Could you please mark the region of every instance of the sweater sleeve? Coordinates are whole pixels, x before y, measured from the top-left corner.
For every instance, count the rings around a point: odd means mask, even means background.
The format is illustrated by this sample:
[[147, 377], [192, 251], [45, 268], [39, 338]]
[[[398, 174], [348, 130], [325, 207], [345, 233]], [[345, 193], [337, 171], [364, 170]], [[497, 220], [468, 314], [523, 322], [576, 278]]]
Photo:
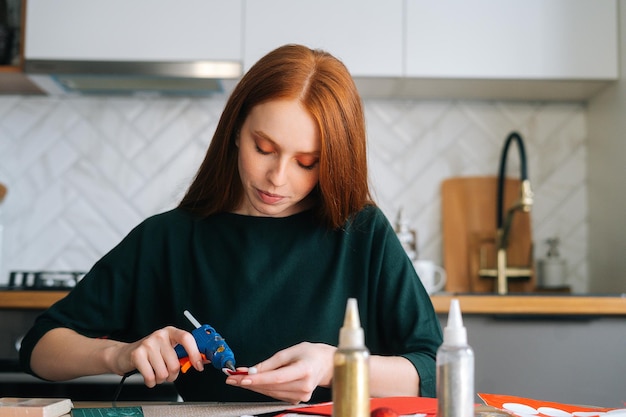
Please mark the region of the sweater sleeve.
[[376, 332], [380, 335], [379, 339], [385, 341], [380, 353], [398, 355], [406, 358], [415, 366], [420, 378], [420, 396], [436, 397], [436, 352], [442, 341], [441, 327], [430, 298], [419, 279], [411, 261], [402, 247], [392, 227], [382, 213], [378, 213], [372, 245], [372, 258], [371, 273], [377, 277], [369, 279], [377, 280], [375, 287], [378, 320]]
[[32, 327], [23, 338], [19, 352], [21, 368], [26, 372], [35, 375], [30, 365], [31, 357], [34, 347], [47, 332], [53, 329], [62, 327], [71, 329], [87, 337], [110, 337], [116, 335], [117, 339], [122, 340], [130, 309], [133, 304], [134, 271], [142, 250], [141, 241], [145, 239], [142, 224], [134, 229], [115, 247], [98, 261], [73, 290], [37, 317]]

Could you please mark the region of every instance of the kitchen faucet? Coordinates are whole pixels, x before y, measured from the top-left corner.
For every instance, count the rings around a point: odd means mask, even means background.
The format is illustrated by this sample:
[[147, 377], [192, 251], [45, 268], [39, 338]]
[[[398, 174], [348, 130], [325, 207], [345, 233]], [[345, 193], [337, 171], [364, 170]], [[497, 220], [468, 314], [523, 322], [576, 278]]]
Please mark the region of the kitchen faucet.
[[[497, 293], [503, 295], [508, 293], [508, 277], [530, 277], [532, 273], [531, 266], [524, 268], [507, 266], [507, 251], [511, 227], [514, 215], [518, 211], [529, 212], [533, 203], [533, 196], [527, 174], [526, 156], [523, 141], [520, 135], [516, 132], [512, 132], [506, 139], [501, 156], [499, 170], [497, 189], [497, 228], [496, 235], [497, 265], [496, 270], [481, 269], [478, 275], [485, 276], [497, 277]], [[505, 216], [503, 212], [504, 198], [504, 187], [507, 156], [510, 145], [514, 140], [517, 145], [520, 162], [520, 177], [521, 181], [520, 198], [507, 211]]]

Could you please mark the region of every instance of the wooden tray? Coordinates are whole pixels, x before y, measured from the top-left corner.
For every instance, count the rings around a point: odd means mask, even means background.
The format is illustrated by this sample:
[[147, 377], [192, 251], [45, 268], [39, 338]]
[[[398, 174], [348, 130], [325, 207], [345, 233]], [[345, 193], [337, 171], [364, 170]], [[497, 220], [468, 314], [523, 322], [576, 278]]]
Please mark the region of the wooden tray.
[[[496, 292], [496, 278], [486, 278], [478, 276], [478, 271], [481, 266], [481, 248], [484, 256], [482, 263], [482, 267], [495, 268], [495, 240], [497, 225], [496, 219], [497, 205], [497, 177], [458, 177], [444, 180], [442, 184], [442, 208], [444, 263], [447, 275], [446, 291], [456, 293], [462, 292], [485, 293]], [[509, 266], [531, 267], [533, 271], [530, 278], [509, 279], [509, 292], [529, 292], [534, 290], [535, 282], [530, 214], [519, 211], [514, 216], [509, 237], [509, 246], [507, 252]], [[520, 180], [506, 178], [504, 190], [504, 214], [520, 198]]]

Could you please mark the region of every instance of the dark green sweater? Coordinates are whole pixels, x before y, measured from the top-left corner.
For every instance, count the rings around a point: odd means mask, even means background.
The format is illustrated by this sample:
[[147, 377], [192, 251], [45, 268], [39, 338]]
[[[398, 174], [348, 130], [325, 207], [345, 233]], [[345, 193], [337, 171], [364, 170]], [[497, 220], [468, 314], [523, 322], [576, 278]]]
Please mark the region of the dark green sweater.
[[[171, 325], [191, 331], [193, 327], [182, 313], [187, 309], [202, 323], [210, 324], [225, 338], [235, 354], [238, 366], [252, 366], [282, 349], [304, 341], [337, 344], [348, 297], [357, 298], [367, 346], [373, 355], [403, 355], [414, 364], [421, 378], [421, 395], [435, 396], [435, 352], [442, 341], [440, 326], [430, 300], [388, 221], [377, 207], [367, 207], [341, 230], [333, 231], [319, 226], [308, 211], [284, 218], [256, 217], [225, 213], [198, 220], [179, 208], [148, 218], [99, 261], [70, 294], [41, 315], [23, 341], [20, 354], [23, 367], [29, 373], [32, 349], [45, 332], [63, 325], [89, 337], [105, 337], [125, 341], [135, 341], [166, 325]], [[192, 369], [178, 378], [175, 385], [184, 401], [257, 401], [270, 399], [245, 389], [226, 385], [223, 373], [209, 366], [201, 373]], [[330, 401], [330, 390], [318, 388], [312, 401]]]

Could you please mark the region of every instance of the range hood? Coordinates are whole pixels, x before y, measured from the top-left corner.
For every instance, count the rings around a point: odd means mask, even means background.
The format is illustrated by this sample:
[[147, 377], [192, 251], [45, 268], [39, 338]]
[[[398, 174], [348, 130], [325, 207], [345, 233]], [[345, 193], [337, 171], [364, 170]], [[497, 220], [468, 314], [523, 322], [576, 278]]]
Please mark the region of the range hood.
[[27, 0], [26, 5], [24, 40], [24, 73], [47, 94], [120, 94], [153, 93], [172, 95], [207, 95], [225, 90], [223, 85], [242, 77], [242, 42], [243, 2], [239, 0], [186, 0], [183, 8], [178, 0], [99, 0], [86, 2], [82, 0]]
[[242, 63], [231, 61], [179, 61], [175, 62], [159, 61], [108, 61], [66, 60], [30, 60], [26, 59], [24, 67], [25, 74], [42, 90], [52, 95], [82, 94], [97, 95], [159, 94], [164, 95], [203, 96], [224, 92], [224, 80], [237, 79], [242, 75]]

